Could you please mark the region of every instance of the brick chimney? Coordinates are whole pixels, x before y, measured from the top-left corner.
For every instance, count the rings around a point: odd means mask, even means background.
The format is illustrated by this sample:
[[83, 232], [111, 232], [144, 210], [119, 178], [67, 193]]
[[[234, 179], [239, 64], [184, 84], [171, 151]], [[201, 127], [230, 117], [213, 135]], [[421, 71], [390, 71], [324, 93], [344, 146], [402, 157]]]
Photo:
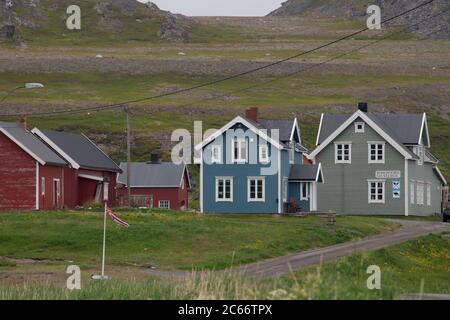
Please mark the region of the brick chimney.
[[22, 129], [27, 130], [27, 119], [26, 114], [22, 113], [21, 115], [20, 113], [19, 120], [19, 125]]
[[253, 107], [246, 110], [246, 118], [257, 123], [259, 122], [258, 109], [257, 107]]
[[363, 112], [367, 113], [368, 111], [368, 103], [364, 102], [359, 102], [358, 105], [358, 109]]

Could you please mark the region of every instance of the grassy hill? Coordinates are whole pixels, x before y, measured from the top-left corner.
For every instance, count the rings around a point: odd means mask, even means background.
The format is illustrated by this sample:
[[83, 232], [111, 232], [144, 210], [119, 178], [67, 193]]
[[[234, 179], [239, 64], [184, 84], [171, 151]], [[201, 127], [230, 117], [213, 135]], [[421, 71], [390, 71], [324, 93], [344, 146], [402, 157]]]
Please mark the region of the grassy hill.
[[[304, 16], [309, 15], [332, 18], [339, 17], [349, 19], [365, 20], [367, 16], [366, 11], [369, 5], [377, 5], [381, 8], [382, 20], [390, 18], [426, 2], [425, 0], [379, 0], [375, 1], [371, 0], [348, 0], [344, 1], [338, 0], [287, 0], [281, 7], [269, 14], [271, 16], [295, 16], [299, 15]], [[450, 15], [443, 15], [419, 27], [414, 28], [413, 32], [417, 35], [423, 38], [450, 39]], [[439, 13], [449, 8], [447, 0], [437, 0], [420, 9], [393, 21], [389, 25], [403, 25], [414, 24], [414, 22]]]
[[[158, 31], [167, 13], [132, 0], [126, 1], [86, 0], [77, 2], [82, 8], [82, 31], [68, 31], [65, 26], [67, 0], [41, 0], [36, 7], [19, 6], [29, 1], [15, 0], [10, 17], [18, 26], [17, 42], [0, 43], [0, 97], [25, 82], [43, 82], [45, 89], [18, 91], [0, 104], [1, 114], [59, 110], [67, 108], [82, 108], [137, 99], [188, 87], [254, 68], [316, 47], [365, 27], [363, 20], [310, 15], [249, 18], [229, 17], [178, 18], [185, 22], [189, 38], [181, 43], [158, 38]], [[352, 113], [359, 101], [367, 101], [374, 112], [428, 112], [433, 151], [440, 158], [442, 171], [450, 178], [450, 109], [448, 105], [450, 90], [450, 41], [433, 39], [419, 40], [408, 32], [307, 71], [301, 70], [373, 42], [380, 34], [374, 31], [254, 74], [184, 94], [134, 104], [132, 117], [133, 161], [147, 161], [150, 151], [158, 150], [169, 160], [171, 147], [170, 134], [176, 128], [191, 129], [194, 121], [203, 120], [204, 128], [219, 127], [250, 106], [259, 106], [262, 118], [286, 118], [295, 116], [299, 117], [304, 142], [313, 149], [321, 112]], [[29, 118], [29, 125], [52, 129], [85, 132], [118, 161], [125, 160], [125, 120], [122, 110]], [[106, 21], [98, 11], [98, 2], [106, 5]], [[299, 74], [279, 79], [294, 71]], [[0, 119], [15, 121], [15, 116]], [[248, 90], [238, 91], [247, 87], [254, 87]], [[0, 16], [5, 21], [4, 10]]]
[[15, 27], [15, 35], [9, 42], [22, 43], [29, 45], [68, 45], [72, 46], [81, 45], [100, 46], [121, 43], [139, 43], [180, 42], [190, 41], [190, 36], [196, 37], [213, 30], [205, 30], [193, 20], [185, 16], [172, 14], [162, 10], [152, 3], [144, 4], [134, 0], [80, 0], [75, 3], [81, 8], [81, 30], [68, 30], [66, 26], [66, 20], [71, 15], [66, 13], [67, 7], [75, 2], [68, 0], [41, 0], [32, 2], [24, 0], [12, 0], [12, 7], [1, 4], [0, 9], [0, 26], [11, 25]]

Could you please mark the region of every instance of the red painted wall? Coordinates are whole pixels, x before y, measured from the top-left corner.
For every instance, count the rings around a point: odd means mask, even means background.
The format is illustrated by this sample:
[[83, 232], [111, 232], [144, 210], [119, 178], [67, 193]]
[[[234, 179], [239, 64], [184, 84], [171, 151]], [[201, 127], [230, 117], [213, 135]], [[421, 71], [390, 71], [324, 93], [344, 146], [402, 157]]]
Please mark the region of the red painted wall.
[[[108, 204], [111, 208], [116, 205], [115, 193], [116, 181], [116, 173], [112, 172], [83, 169], [76, 170], [71, 168], [66, 168], [64, 171], [64, 178], [65, 202], [65, 206], [69, 208], [74, 208], [78, 206], [82, 206], [86, 203], [94, 200], [97, 182], [95, 181], [81, 178], [77, 175], [83, 174], [107, 178], [109, 179]], [[101, 200], [103, 200], [103, 190], [101, 196]]]
[[[153, 208], [158, 208], [159, 204], [159, 200], [170, 200], [170, 209], [175, 210], [179, 210], [183, 207], [188, 209], [188, 195], [189, 189], [187, 173], [184, 176], [184, 188], [131, 188], [131, 195], [153, 195]], [[125, 186], [121, 184], [117, 186], [118, 204], [122, 206], [126, 205], [127, 190]]]
[[[39, 165], [39, 209], [42, 210], [59, 209], [63, 208], [64, 204], [64, 192], [63, 188], [64, 180], [64, 174], [63, 176], [64, 167], [50, 166], [43, 166]], [[54, 183], [54, 179], [59, 179], [60, 183], [60, 189], [58, 203], [56, 201], [55, 196], [56, 187]], [[42, 188], [42, 178], [44, 178], [45, 184], [44, 190]]]
[[36, 209], [36, 161], [12, 141], [2, 133], [0, 133], [0, 211], [13, 210], [32, 210]]

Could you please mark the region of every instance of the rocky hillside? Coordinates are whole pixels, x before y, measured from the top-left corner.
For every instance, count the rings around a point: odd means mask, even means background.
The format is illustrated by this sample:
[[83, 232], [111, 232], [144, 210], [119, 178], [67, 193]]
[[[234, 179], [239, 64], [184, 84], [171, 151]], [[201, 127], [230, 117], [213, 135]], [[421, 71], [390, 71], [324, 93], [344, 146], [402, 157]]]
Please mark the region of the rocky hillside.
[[[364, 19], [366, 15], [366, 9], [368, 5], [376, 4], [382, 9], [382, 19], [386, 19], [427, 1], [424, 0], [348, 0], [344, 1], [340, 0], [288, 0], [278, 9], [269, 14], [269, 16], [282, 16], [313, 15], [319, 17]], [[417, 27], [414, 27], [414, 31], [418, 36], [426, 38], [446, 39], [450, 39], [450, 12]], [[450, 7], [449, 0], [436, 0], [436, 1], [418, 10], [395, 21], [396, 25], [414, 24], [423, 19], [437, 14]]]
[[[94, 42], [121, 40], [152, 41], [164, 40], [175, 42], [187, 41], [189, 32], [194, 22], [186, 17], [161, 10], [154, 4], [150, 2], [145, 4], [132, 0], [81, 0], [77, 1], [67, 0], [1, 0], [0, 5], [0, 40], [9, 40], [25, 42], [80, 41], [92, 40]], [[81, 8], [81, 30], [67, 30], [66, 25], [66, 20], [71, 15], [66, 13], [68, 6], [76, 3]]]

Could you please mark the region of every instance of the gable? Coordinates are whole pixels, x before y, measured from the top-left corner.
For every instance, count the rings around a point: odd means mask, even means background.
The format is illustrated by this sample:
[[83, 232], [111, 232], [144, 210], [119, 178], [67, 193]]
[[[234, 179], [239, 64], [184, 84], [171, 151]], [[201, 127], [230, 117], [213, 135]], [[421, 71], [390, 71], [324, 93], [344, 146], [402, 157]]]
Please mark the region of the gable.
[[[370, 127], [388, 143], [393, 147], [407, 159], [413, 159], [414, 157], [412, 153], [387, 132], [384, 127], [380, 126], [378, 121], [373, 119], [367, 114], [358, 110], [343, 123], [326, 138], [308, 157], [308, 158], [312, 159], [333, 141], [336, 141], [340, 134], [349, 127], [354, 125], [353, 124], [356, 120], [363, 121], [366, 125]], [[323, 130], [323, 122], [322, 126], [321, 130]]]
[[279, 149], [283, 149], [283, 146], [277, 141], [271, 138], [269, 135], [270, 132], [265, 132], [261, 130], [251, 123], [242, 117], [238, 116], [224, 126], [213, 134], [208, 137], [202, 141], [203, 142], [194, 147], [198, 151], [202, 149], [225, 133], [228, 130], [233, 128], [237, 125], [241, 125], [274, 146]]

